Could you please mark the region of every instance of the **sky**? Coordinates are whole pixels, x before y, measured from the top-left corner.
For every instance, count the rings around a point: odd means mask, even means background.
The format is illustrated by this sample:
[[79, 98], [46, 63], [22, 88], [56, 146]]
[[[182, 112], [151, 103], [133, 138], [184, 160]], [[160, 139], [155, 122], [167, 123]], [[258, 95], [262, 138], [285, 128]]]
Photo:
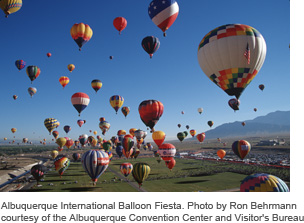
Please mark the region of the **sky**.
[[[22, 9], [6, 18], [0, 12], [0, 23], [2, 27], [0, 59], [1, 67], [1, 107], [0, 114], [1, 118], [0, 137], [21, 139], [26, 136], [30, 140], [52, 139], [44, 125], [45, 118], [56, 118], [60, 123], [58, 130], [61, 136], [67, 136], [76, 139], [82, 134], [93, 135], [88, 130], [97, 131], [100, 136], [99, 118], [104, 117], [111, 125], [110, 129], [102, 138], [109, 139], [121, 129], [128, 131], [132, 128], [147, 130], [139, 115], [138, 106], [142, 101], [150, 99], [161, 101], [164, 106], [164, 112], [154, 129], [164, 131], [167, 135], [166, 139], [175, 139], [178, 132], [187, 130], [184, 126], [188, 125], [199, 133], [211, 129], [206, 123], [211, 119], [214, 123], [213, 128], [228, 122], [248, 120], [277, 110], [290, 111], [290, 2], [286, 0], [259, 0], [253, 1], [235, 0], [231, 1], [223, 0], [212, 1], [192, 0], [179, 0], [179, 15], [167, 32], [167, 37], [163, 37], [162, 31], [152, 22], [148, 14], [149, 1], [137, 0], [127, 1], [123, 0], [105, 1], [92, 0], [87, 6], [82, 1], [38, 0], [23, 1]], [[266, 58], [262, 68], [240, 97], [240, 111], [234, 112], [228, 105], [228, 100], [232, 98], [213, 83], [209, 79], [200, 68], [197, 57], [198, 46], [203, 37], [214, 28], [231, 23], [245, 24], [255, 28], [263, 35], [267, 46]], [[69, 31], [75, 22], [89, 24], [93, 31], [92, 39], [83, 46], [80, 52]], [[26, 61], [27, 65], [37, 65], [41, 70], [41, 74], [32, 84], [24, 69], [19, 72], [14, 63], [19, 59]], [[77, 92], [83, 92], [89, 95], [90, 103], [80, 116], [71, 103], [71, 96]], [[160, 47], [151, 60], [141, 45], [142, 39], [150, 35], [158, 37], [160, 41]], [[113, 95], [121, 95], [124, 99], [124, 106], [130, 107], [130, 114], [125, 118], [120, 109], [117, 115], [108, 100]], [[119, 35], [113, 24], [113, 19], [120, 16], [127, 19], [127, 28]], [[96, 93], [91, 86], [92, 79], [99, 79], [103, 84], [101, 89]], [[68, 76], [71, 82], [63, 89], [59, 82], [60, 76]], [[37, 87], [37, 93], [31, 98], [27, 91], [29, 87]], [[66, 67], [71, 62], [77, 67], [71, 74]], [[87, 122], [80, 128], [76, 123], [78, 119], [83, 119]], [[67, 134], [62, 130], [65, 125], [71, 126], [71, 131]], [[196, 111], [200, 106], [205, 110], [201, 115]], [[257, 87], [261, 84], [266, 85], [263, 92]], [[15, 135], [9, 130], [14, 127], [18, 129]], [[13, 95], [18, 95], [18, 99], [13, 101]], [[50, 57], [45, 56], [49, 51], [53, 55]], [[151, 140], [151, 133], [148, 133], [147, 140]], [[113, 56], [113, 61], [108, 57]], [[257, 112], [252, 111], [257, 107]], [[176, 127], [181, 124], [181, 128]]]

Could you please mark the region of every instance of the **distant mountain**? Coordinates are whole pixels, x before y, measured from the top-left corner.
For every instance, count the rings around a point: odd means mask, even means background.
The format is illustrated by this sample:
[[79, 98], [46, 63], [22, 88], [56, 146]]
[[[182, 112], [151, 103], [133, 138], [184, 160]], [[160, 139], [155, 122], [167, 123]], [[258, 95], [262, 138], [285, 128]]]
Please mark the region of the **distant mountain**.
[[238, 121], [231, 123], [226, 123], [219, 126], [213, 129], [206, 131], [206, 139], [220, 138], [224, 138], [242, 136], [258, 136], [278, 134], [286, 133], [290, 133], [290, 111], [275, 111], [277, 112], [272, 112], [264, 116], [259, 116], [252, 120], [245, 120], [245, 126], [241, 126], [243, 121]]

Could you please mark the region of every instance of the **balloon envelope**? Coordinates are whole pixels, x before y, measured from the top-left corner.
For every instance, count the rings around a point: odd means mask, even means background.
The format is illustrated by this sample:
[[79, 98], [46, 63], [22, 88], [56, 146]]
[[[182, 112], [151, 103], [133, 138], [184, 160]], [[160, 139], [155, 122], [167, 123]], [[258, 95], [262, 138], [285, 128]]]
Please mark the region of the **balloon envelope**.
[[150, 166], [148, 164], [144, 163], [137, 163], [133, 165], [133, 169], [132, 173], [133, 177], [135, 180], [139, 185], [139, 187], [141, 186], [145, 179], [147, 179], [148, 176], [151, 170]]
[[263, 65], [266, 55], [266, 43], [261, 33], [254, 28], [247, 25], [237, 24], [228, 24], [216, 28], [205, 35], [205, 36], [201, 41], [198, 48], [198, 60], [201, 68], [208, 78], [223, 90], [230, 96], [234, 96], [238, 99], [244, 90], [257, 74]]
[[164, 108], [163, 104], [159, 101], [155, 100], [146, 100], [140, 103], [139, 108], [138, 108], [141, 119], [147, 127], [148, 126], [153, 132], [153, 129], [155, 125], [159, 120], [163, 113]]
[[285, 182], [279, 178], [273, 175], [262, 173], [256, 173], [258, 174], [253, 174], [248, 176], [241, 182], [240, 189], [241, 192], [289, 192], [289, 189]]
[[249, 153], [251, 148], [251, 147], [250, 143], [245, 140], [237, 140], [239, 141], [235, 141], [232, 145], [232, 149], [235, 154], [241, 159], [243, 160]]
[[113, 20], [113, 24], [115, 28], [119, 31], [119, 34], [121, 34], [121, 31], [125, 29], [127, 25], [127, 20], [123, 17], [117, 17]]
[[150, 58], [152, 58], [153, 54], [158, 50], [160, 46], [160, 42], [158, 38], [153, 36], [148, 36], [143, 39], [141, 44], [142, 44], [143, 49], [150, 55]]
[[90, 40], [93, 34], [93, 32], [89, 25], [82, 23], [77, 23], [73, 25], [70, 31], [70, 33], [73, 39], [79, 47], [79, 50], [81, 50], [82, 46]]
[[120, 165], [120, 170], [122, 174], [126, 177], [131, 173], [133, 169], [133, 165], [130, 163], [124, 163]]
[[72, 105], [74, 106], [77, 111], [78, 111], [80, 117], [80, 114], [88, 105], [90, 101], [90, 99], [88, 95], [84, 93], [80, 92], [73, 94], [71, 98]]

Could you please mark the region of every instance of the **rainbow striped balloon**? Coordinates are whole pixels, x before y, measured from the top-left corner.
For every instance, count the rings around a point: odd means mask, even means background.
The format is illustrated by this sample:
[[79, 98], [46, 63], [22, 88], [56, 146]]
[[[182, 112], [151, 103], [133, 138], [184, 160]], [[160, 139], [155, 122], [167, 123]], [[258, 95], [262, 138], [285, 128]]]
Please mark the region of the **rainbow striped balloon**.
[[130, 163], [124, 163], [120, 165], [120, 170], [122, 174], [126, 177], [128, 177], [128, 175], [132, 172], [133, 168], [133, 165]]

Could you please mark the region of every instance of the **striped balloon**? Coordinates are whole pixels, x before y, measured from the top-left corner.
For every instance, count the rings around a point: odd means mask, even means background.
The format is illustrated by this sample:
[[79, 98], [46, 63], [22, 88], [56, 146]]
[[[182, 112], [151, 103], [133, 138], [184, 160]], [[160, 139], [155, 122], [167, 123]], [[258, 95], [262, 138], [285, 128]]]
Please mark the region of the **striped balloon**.
[[107, 153], [103, 151], [97, 150], [90, 150], [88, 151], [82, 155], [82, 159], [81, 161], [84, 169], [91, 178], [93, 182], [94, 186], [98, 180], [98, 179], [105, 171], [108, 167], [109, 163], [109, 158]]
[[0, 2], [0, 8], [4, 11], [5, 15], [5, 17], [9, 17], [7, 16], [18, 11], [22, 6], [22, 0], [3, 0], [1, 1]]
[[154, 53], [158, 50], [160, 46], [160, 42], [158, 38], [153, 36], [148, 36], [143, 39], [141, 44], [142, 44], [143, 49], [149, 54], [150, 58], [152, 58]]
[[70, 80], [69, 79], [67, 76], [63, 76], [59, 78], [59, 81], [63, 88], [68, 84]]
[[104, 135], [110, 128], [110, 123], [106, 121], [101, 121], [99, 124], [100, 129], [102, 130], [102, 134]]
[[96, 79], [92, 81], [91, 84], [92, 88], [95, 90], [96, 94], [97, 92], [102, 86], [102, 82], [100, 80]]
[[132, 173], [133, 177], [134, 178], [137, 183], [138, 181], [139, 187], [140, 187], [144, 181], [148, 176], [150, 173], [151, 169], [149, 165], [145, 163], [136, 163], [133, 167]]
[[72, 156], [75, 161], [79, 160], [81, 156], [81, 154], [79, 153], [73, 153], [73, 155]]
[[273, 175], [262, 173], [256, 173], [258, 174], [253, 174], [248, 176], [241, 182], [240, 189], [241, 192], [289, 192], [289, 189], [285, 182], [279, 178]]
[[124, 102], [124, 98], [123, 97], [118, 95], [115, 95], [111, 97], [109, 101], [110, 101], [111, 106], [113, 107], [116, 112], [116, 115], [118, 110], [121, 106], [122, 106]]
[[235, 141], [232, 145], [232, 149], [235, 154], [241, 159], [243, 160], [249, 153], [251, 148], [251, 147], [250, 143], [244, 140], [237, 140], [239, 141]]
[[158, 152], [163, 160], [166, 162], [166, 161], [170, 162], [171, 158], [173, 158], [174, 157], [176, 153], [176, 149], [174, 145], [169, 143], [165, 143], [160, 146], [159, 147]]
[[150, 4], [148, 8], [148, 12], [150, 17], [155, 25], [156, 25], [164, 32], [164, 36], [166, 36], [166, 35], [165, 31], [174, 23], [178, 15], [179, 11], [179, 7], [176, 1], [174, 0], [161, 0], [163, 1], [157, 0], [153, 0]]
[[21, 70], [26, 66], [26, 62], [22, 60], [16, 60], [15, 63], [16, 66], [19, 71]]
[[69, 166], [70, 164], [70, 159], [69, 159], [66, 157], [62, 155], [61, 156], [57, 156], [54, 160], [55, 169], [59, 171], [58, 172], [60, 176], [60, 179], [62, 175]]
[[128, 177], [128, 175], [132, 172], [133, 168], [133, 165], [130, 163], [124, 163], [120, 165], [120, 170], [122, 174], [126, 177]]
[[48, 118], [44, 120], [44, 124], [45, 126], [49, 132], [50, 135], [51, 133], [59, 124], [59, 123], [56, 119], [52, 118]]
[[41, 71], [39, 67], [35, 66], [29, 66], [26, 68], [26, 72], [31, 81], [31, 83], [40, 75]]
[[29, 87], [28, 89], [28, 93], [29, 93], [31, 97], [35, 94], [36, 94], [37, 90], [35, 87]]
[[90, 99], [88, 95], [84, 93], [80, 92], [73, 94], [71, 98], [71, 101], [76, 110], [78, 111], [80, 117], [80, 114], [88, 105], [90, 101]]
[[122, 147], [121, 143], [118, 143], [115, 150], [116, 150], [116, 152], [119, 157], [120, 159], [123, 154], [123, 145]]
[[82, 46], [90, 40], [93, 34], [93, 32], [89, 25], [88, 24], [80, 23], [75, 23], [72, 27], [70, 31], [70, 33], [73, 39], [77, 44], [79, 47], [79, 51], [80, 51]]

